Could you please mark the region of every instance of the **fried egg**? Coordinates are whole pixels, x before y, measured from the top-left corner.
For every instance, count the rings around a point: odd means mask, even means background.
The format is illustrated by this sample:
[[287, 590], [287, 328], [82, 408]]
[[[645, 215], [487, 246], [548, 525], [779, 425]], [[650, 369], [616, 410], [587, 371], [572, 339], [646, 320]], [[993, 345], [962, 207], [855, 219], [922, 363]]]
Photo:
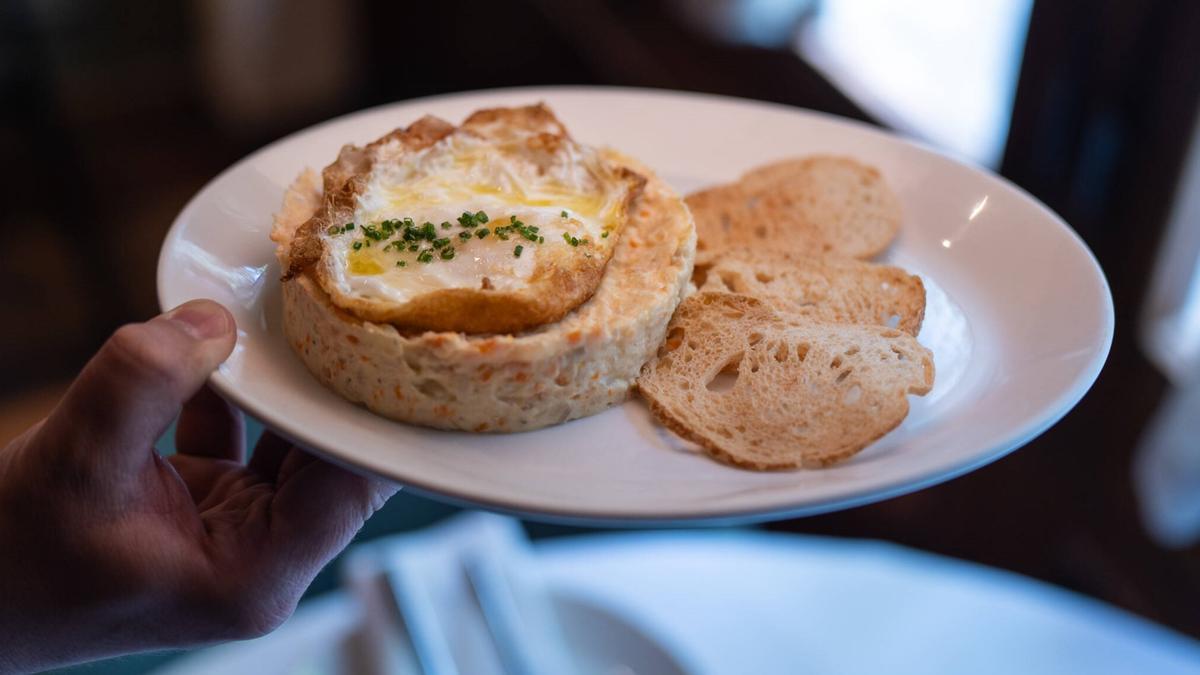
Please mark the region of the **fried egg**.
[[415, 148], [411, 133], [398, 132], [369, 147], [369, 168], [353, 177], [338, 209], [337, 195], [327, 196], [326, 218], [314, 217], [322, 251], [318, 278], [336, 304], [365, 319], [392, 323], [404, 328], [482, 332], [515, 331], [556, 320], [592, 295], [620, 235], [631, 203], [645, 181], [621, 164], [616, 154], [574, 142], [544, 106], [479, 112], [427, 145]]

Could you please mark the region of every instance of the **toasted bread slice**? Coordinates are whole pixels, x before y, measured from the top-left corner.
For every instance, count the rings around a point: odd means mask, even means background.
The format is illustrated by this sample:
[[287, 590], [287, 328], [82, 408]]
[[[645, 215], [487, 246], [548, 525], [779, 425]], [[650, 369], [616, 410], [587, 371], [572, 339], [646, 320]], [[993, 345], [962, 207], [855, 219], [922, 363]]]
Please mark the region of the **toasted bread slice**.
[[739, 249], [729, 249], [710, 266], [696, 268], [695, 283], [700, 290], [739, 293], [754, 296], [780, 312], [798, 315], [820, 322], [890, 326], [915, 336], [919, 333], [925, 311], [925, 290], [921, 279], [897, 267], [854, 260], [794, 255], [769, 249]]
[[714, 458], [745, 468], [761, 470], [824, 466], [846, 459], [897, 426], [909, 412], [908, 394], [925, 395], [934, 384], [933, 356], [911, 336], [896, 329], [874, 326], [824, 324], [798, 317], [784, 317], [750, 296], [702, 291], [683, 301], [669, 325], [667, 339], [657, 358], [645, 366], [637, 386], [658, 420], [680, 435], [701, 445]]
[[847, 158], [823, 156], [781, 161], [753, 170], [736, 182], [696, 192], [685, 198], [695, 217], [698, 236], [697, 265], [708, 264], [728, 250], [739, 247], [767, 248], [803, 255], [829, 255], [867, 259], [885, 250], [898, 232], [900, 220], [899, 202], [877, 169]]
[[345, 146], [336, 161], [324, 170], [322, 204], [290, 241], [284, 283], [309, 274], [338, 308], [361, 320], [390, 324], [406, 332], [516, 333], [558, 321], [594, 294], [646, 179], [607, 152], [576, 143], [547, 107], [535, 106], [477, 111], [459, 127], [429, 116], [363, 147]]

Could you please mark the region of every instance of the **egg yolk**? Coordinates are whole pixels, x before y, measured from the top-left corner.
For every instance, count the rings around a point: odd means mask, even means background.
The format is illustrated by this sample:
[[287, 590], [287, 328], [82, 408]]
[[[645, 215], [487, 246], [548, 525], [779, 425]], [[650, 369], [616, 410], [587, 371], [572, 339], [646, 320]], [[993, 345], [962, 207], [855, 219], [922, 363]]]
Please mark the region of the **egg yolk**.
[[348, 262], [348, 269], [352, 274], [361, 275], [375, 275], [383, 273], [384, 269], [371, 252], [364, 250], [357, 250], [349, 253], [347, 258]]

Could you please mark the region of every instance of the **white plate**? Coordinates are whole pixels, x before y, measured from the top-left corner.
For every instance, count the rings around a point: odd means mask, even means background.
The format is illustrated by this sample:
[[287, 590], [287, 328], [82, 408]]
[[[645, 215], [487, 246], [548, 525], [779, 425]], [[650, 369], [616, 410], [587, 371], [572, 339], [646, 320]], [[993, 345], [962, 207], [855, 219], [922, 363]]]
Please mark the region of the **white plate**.
[[[1110, 348], [1114, 315], [1108, 285], [1091, 252], [1054, 213], [1008, 182], [871, 127], [799, 109], [713, 96], [644, 90], [575, 87], [500, 90], [423, 99], [372, 109], [330, 121], [276, 142], [231, 167], [203, 189], [179, 215], [164, 243], [158, 273], [160, 303], [167, 308], [197, 297], [214, 298], [233, 310], [241, 330], [237, 349], [211, 380], [223, 394], [276, 430], [336, 461], [391, 478], [423, 493], [451, 501], [550, 520], [595, 523], [752, 520], [813, 514], [880, 500], [944, 481], [993, 461], [1037, 436], [1073, 407], [1096, 379]], [[920, 341], [933, 350], [938, 372], [933, 392], [912, 400], [912, 413], [900, 427], [851, 460], [827, 470], [755, 473], [730, 468], [694, 454], [655, 426], [638, 400], [585, 419], [530, 433], [495, 435], [439, 432], [391, 422], [337, 397], [319, 384], [293, 354], [281, 335], [279, 271], [267, 235], [285, 186], [305, 167], [323, 168], [346, 142], [364, 143], [429, 112], [456, 122], [479, 107], [522, 104], [546, 100], [579, 140], [619, 148], [645, 161], [682, 192], [732, 179], [751, 167], [780, 158], [811, 153], [842, 153], [878, 166], [903, 201], [903, 230], [887, 258], [923, 276], [930, 294]]]

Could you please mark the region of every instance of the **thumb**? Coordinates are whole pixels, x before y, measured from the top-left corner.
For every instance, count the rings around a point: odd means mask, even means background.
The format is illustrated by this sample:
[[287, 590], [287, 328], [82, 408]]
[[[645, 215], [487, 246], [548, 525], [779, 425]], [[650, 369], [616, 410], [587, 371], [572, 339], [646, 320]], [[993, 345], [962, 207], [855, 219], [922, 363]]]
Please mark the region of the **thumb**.
[[236, 340], [235, 320], [223, 306], [208, 300], [193, 300], [145, 323], [125, 325], [116, 331], [90, 361], [43, 425], [42, 431], [52, 436], [50, 445], [69, 456], [72, 467], [99, 478], [128, 476], [150, 458], [149, 449], [180, 411], [181, 407], [204, 383], [209, 375], [231, 352]]

